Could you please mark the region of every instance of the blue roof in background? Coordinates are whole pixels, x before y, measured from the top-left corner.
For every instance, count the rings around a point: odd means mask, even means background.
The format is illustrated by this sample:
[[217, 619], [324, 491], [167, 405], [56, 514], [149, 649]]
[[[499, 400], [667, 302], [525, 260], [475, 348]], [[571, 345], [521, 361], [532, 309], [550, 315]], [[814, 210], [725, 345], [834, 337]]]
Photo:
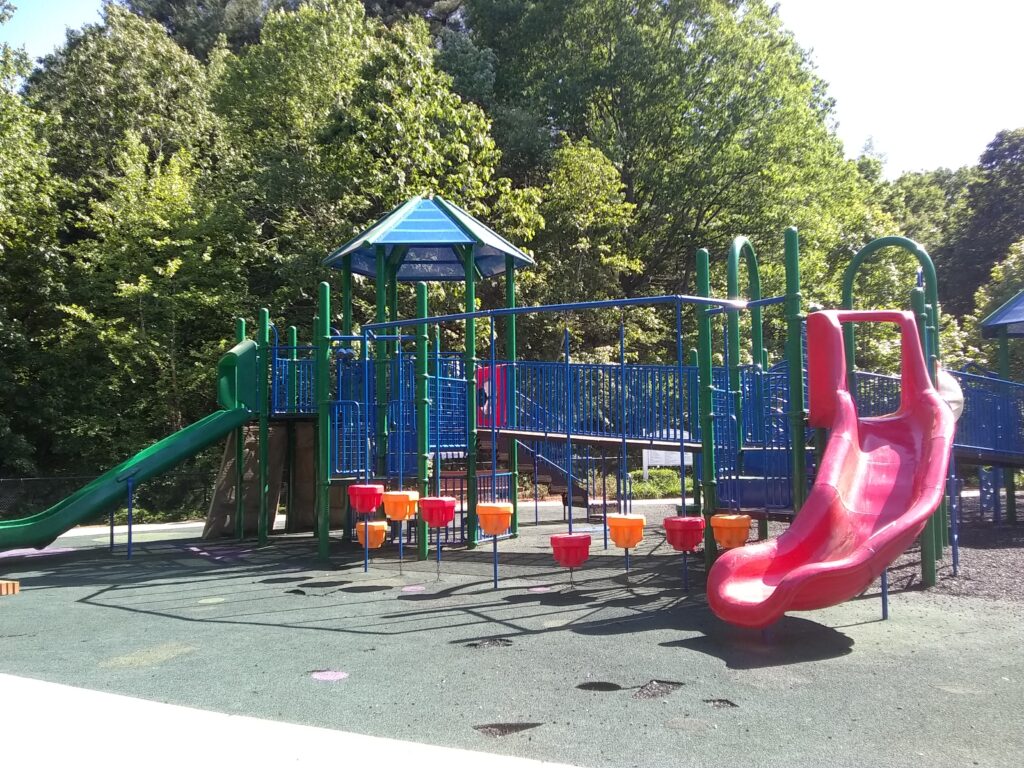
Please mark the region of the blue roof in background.
[[475, 264], [480, 277], [491, 277], [505, 273], [506, 256], [511, 256], [518, 269], [536, 264], [532, 258], [456, 205], [438, 196], [428, 197], [415, 196], [394, 210], [367, 229], [334, 251], [324, 260], [324, 264], [340, 269], [343, 256], [350, 255], [353, 273], [376, 278], [376, 248], [384, 245], [387, 259], [402, 258], [397, 273], [398, 281], [463, 281], [466, 275], [460, 248], [476, 246]]
[[1024, 290], [998, 308], [981, 322], [982, 334], [984, 338], [997, 338], [1000, 334], [1000, 329], [1005, 327], [1009, 337], [1024, 337]]

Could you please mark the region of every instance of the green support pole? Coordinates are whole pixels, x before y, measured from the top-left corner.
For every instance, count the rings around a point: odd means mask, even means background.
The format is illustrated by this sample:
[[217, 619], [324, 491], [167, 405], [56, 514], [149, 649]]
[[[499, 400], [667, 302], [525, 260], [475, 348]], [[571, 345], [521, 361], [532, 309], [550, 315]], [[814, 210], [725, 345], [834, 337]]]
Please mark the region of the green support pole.
[[[287, 504], [286, 531], [290, 533], [294, 530], [295, 510], [295, 473], [296, 443], [295, 424], [290, 419], [287, 423], [287, 445], [286, 460], [287, 482]], [[296, 326], [288, 326], [288, 344], [290, 348], [289, 358], [292, 364], [289, 366], [288, 391], [289, 410], [294, 413], [297, 409], [298, 397], [297, 388], [298, 380], [297, 363], [298, 357], [297, 346], [298, 346]]]
[[[398, 291], [397, 274], [398, 264], [388, 267], [387, 300], [387, 314], [389, 322], [398, 320]], [[388, 356], [389, 362], [397, 359], [398, 349], [400, 345], [400, 341], [394, 341], [389, 344], [389, 352]], [[396, 328], [391, 331], [392, 334], [401, 335], [403, 329]]]
[[[477, 420], [476, 375], [475, 371], [476, 363], [476, 327], [474, 318], [466, 319], [464, 365], [467, 390], [466, 397], [467, 441], [467, 464], [466, 493], [468, 548], [476, 548], [478, 539], [477, 498]], [[476, 245], [464, 248], [465, 276], [465, 312], [474, 312], [476, 308]]]
[[[506, 350], [509, 366], [506, 370], [507, 403], [508, 421], [510, 428], [514, 429], [518, 427], [517, 396], [517, 358], [516, 315], [508, 315], [506, 327]], [[510, 484], [510, 499], [512, 506], [511, 531], [514, 536], [518, 535], [518, 484], [519, 480], [518, 449], [516, 438], [512, 436], [509, 440]], [[506, 255], [506, 308], [516, 307], [516, 269], [513, 257]]]
[[[375, 412], [376, 416], [376, 474], [383, 477], [386, 473], [387, 439], [388, 435], [387, 412], [387, 343], [378, 341], [374, 345], [376, 392]], [[377, 323], [386, 323], [387, 307], [387, 279], [385, 246], [379, 244], [376, 248], [376, 308], [375, 319]]]
[[330, 464], [330, 313], [330, 289], [328, 283], [322, 281], [319, 286], [319, 304], [315, 330], [316, 362], [315, 380], [317, 411], [317, 453], [316, 512], [318, 547], [318, 557], [326, 560], [329, 556], [330, 510], [329, 506], [331, 469]]
[[[428, 328], [425, 323], [416, 327], [416, 355], [415, 359], [416, 373], [416, 403], [418, 492], [421, 498], [429, 494], [428, 462], [429, 458], [429, 415], [430, 409], [429, 394], [429, 374], [428, 370], [429, 350]], [[424, 561], [428, 555], [428, 532], [425, 520], [417, 517], [417, 558]], [[418, 281], [415, 288], [417, 311], [417, 317], [424, 318], [428, 317], [428, 302], [427, 283]]]
[[786, 350], [789, 380], [789, 422], [792, 452], [792, 498], [794, 513], [798, 513], [807, 497], [806, 440], [805, 434], [806, 416], [803, 383], [803, 350], [802, 337], [803, 323], [798, 231], [794, 226], [785, 230], [785, 265], [786, 287], [785, 310], [787, 327]]
[[[755, 249], [747, 238], [742, 236], [734, 239], [729, 252], [727, 262], [727, 291], [729, 299], [738, 300], [742, 298], [739, 287], [740, 260], [745, 256], [748, 272], [747, 300], [755, 301], [762, 298], [758, 265]], [[737, 445], [742, 446], [744, 430], [742, 420], [742, 394], [740, 390], [739, 327], [740, 310], [736, 309], [727, 311], [727, 325], [731, 355], [730, 359], [729, 384], [733, 394], [734, 410], [736, 414]], [[762, 307], [755, 307], [750, 310], [751, 320], [751, 360], [754, 365], [763, 365], [764, 355], [762, 320]]]
[[258, 524], [258, 542], [261, 546], [268, 541], [269, 531], [269, 513], [268, 506], [269, 484], [268, 480], [269, 468], [269, 394], [270, 332], [269, 310], [265, 308], [259, 311], [258, 340], [260, 367], [258, 378], [258, 397], [260, 405], [259, 418], [259, 459], [258, 463], [259, 491]]
[[[762, 298], [758, 264], [755, 251], [749, 239], [741, 236], [734, 239], [729, 251], [727, 263], [727, 285], [728, 299], [741, 299], [739, 283], [740, 260], [745, 256], [748, 272], [747, 298], [753, 302]], [[732, 392], [736, 426], [737, 445], [740, 451], [739, 466], [742, 471], [742, 448], [744, 440], [744, 432], [739, 350], [739, 310], [730, 310], [727, 314], [730, 355], [729, 381]], [[764, 353], [761, 306], [750, 309], [751, 323], [751, 362], [757, 366], [763, 366]], [[763, 540], [768, 538], [768, 519], [760, 519], [758, 523], [758, 539]]]
[[[237, 428], [235, 435], [236, 504], [235, 521], [235, 537], [240, 540], [244, 537], [244, 526], [245, 504], [244, 489], [245, 471], [244, 463], [245, 437], [245, 426]], [[243, 342], [246, 338], [246, 322], [244, 318], [236, 318], [235, 333], [236, 342]]]
[[[938, 365], [940, 357], [938, 335], [939, 322], [936, 273], [933, 261], [925, 249], [914, 241], [904, 237], [893, 236], [876, 239], [860, 250], [855, 256], [844, 272], [842, 294], [842, 306], [846, 309], [853, 309], [853, 285], [858, 269], [867, 259], [880, 250], [890, 247], [902, 248], [914, 255], [921, 268], [924, 281], [924, 290], [916, 288], [911, 292], [913, 308], [922, 338], [922, 348], [933, 385], [937, 382]], [[944, 521], [947, 515], [947, 503], [945, 498], [938, 509], [939, 519], [930, 518], [922, 535], [922, 582], [928, 588], [936, 583], [936, 560], [942, 549]], [[854, 369], [854, 335], [852, 325], [846, 324], [844, 330], [848, 373], [852, 392]]]
[[[1012, 468], [1008, 467], [1004, 469], [1004, 483], [1006, 494], [1006, 516], [1007, 522], [1012, 524], [1017, 522], [1017, 514], [1015, 492], [1015, 474]], [[1000, 376], [1005, 380], [1011, 380], [1007, 326], [1003, 325], [999, 330], [999, 364]]]
[[[937, 580], [936, 567], [936, 561], [941, 548], [940, 520], [934, 514], [929, 517], [921, 536], [922, 568], [922, 581], [925, 587], [935, 586]], [[925, 294], [922, 288], [914, 288], [911, 293], [911, 303], [917, 322], [919, 335], [922, 343], [922, 349], [927, 349], [927, 311], [925, 305]]]
[[[717, 555], [717, 549], [710, 521], [717, 505], [715, 456], [711, 341], [711, 320], [706, 308], [698, 307], [698, 404], [701, 427], [702, 457], [702, 480], [703, 512], [705, 519], [704, 543], [706, 567], [710, 568]], [[697, 287], [699, 296], [710, 297], [710, 278], [709, 255], [707, 249], [700, 249], [697, 253]]]

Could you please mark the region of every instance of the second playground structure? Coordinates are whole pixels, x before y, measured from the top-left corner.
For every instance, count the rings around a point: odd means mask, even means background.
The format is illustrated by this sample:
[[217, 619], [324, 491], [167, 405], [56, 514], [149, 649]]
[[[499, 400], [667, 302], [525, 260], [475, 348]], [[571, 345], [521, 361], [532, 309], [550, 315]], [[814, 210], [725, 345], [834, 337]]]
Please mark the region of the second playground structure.
[[[710, 518], [718, 512], [742, 513], [757, 520], [759, 538], [767, 538], [767, 519], [796, 520], [776, 546], [799, 540], [806, 550], [822, 533], [863, 518], [863, 512], [824, 498], [831, 488], [838, 498], [865, 490], [875, 498], [876, 525], [894, 526], [884, 553], [896, 557], [921, 528], [924, 583], [934, 585], [936, 561], [957, 541], [956, 494], [939, 504], [947, 480], [956, 489], [956, 462], [937, 459], [948, 448], [961, 464], [1019, 466], [1024, 462], [1024, 387], [993, 375], [951, 371], [965, 394], [964, 414], [957, 434], [933, 408], [939, 371], [938, 310], [934, 266], [922, 246], [899, 236], [872, 241], [855, 256], [844, 276], [844, 307], [851, 310], [856, 272], [883, 247], [905, 248], [920, 263], [919, 284], [910, 289], [912, 313], [803, 315], [796, 229], [785, 232], [785, 294], [762, 297], [757, 255], [750, 240], [737, 237], [727, 255], [727, 297], [712, 297], [708, 251], [697, 254], [697, 293], [531, 307], [516, 307], [516, 272], [533, 264], [531, 257], [442, 197], [414, 197], [334, 252], [325, 261], [341, 271], [340, 329], [335, 329], [330, 287], [322, 283], [311, 343], [300, 344], [295, 327], [281, 335], [261, 309], [254, 341], [239, 321], [235, 346], [221, 362], [217, 392], [223, 409], [141, 452], [51, 509], [20, 520], [0, 522], [0, 549], [45, 545], [65, 530], [128, 498], [139, 483], [231, 434], [233, 438], [218, 493], [219, 521], [209, 532], [269, 538], [278, 482], [286, 487], [290, 527], [303, 514], [314, 521], [319, 554], [329, 556], [332, 531], [349, 540], [360, 534], [346, 488], [376, 484], [456, 502], [454, 518], [435, 532], [436, 543], [476, 546], [481, 540], [480, 504], [509, 504], [508, 527], [491, 538], [516, 535], [523, 511], [517, 490], [523, 474], [563, 495], [570, 532], [578, 514], [605, 520], [631, 512], [631, 467], [645, 448], [680, 452], [679, 466], [693, 472], [689, 504], [686, 472], [680, 472], [680, 514]], [[600, 363], [579, 361], [568, 330], [550, 360], [521, 360], [517, 354], [517, 319], [526, 314], [619, 313], [618, 359]], [[853, 321], [899, 324], [903, 338], [902, 378], [855, 370]], [[641, 306], [675, 324], [674, 360], [641, 365], [627, 360], [628, 313]], [[722, 557], [708, 583], [733, 568], [746, 574], [759, 559], [787, 572], [839, 559], [826, 543], [797, 562], [780, 560], [767, 543]], [[427, 304], [427, 281], [457, 281], [465, 285], [465, 312], [431, 317]], [[357, 328], [351, 299], [354, 274], [376, 281], [376, 314]], [[431, 537], [423, 517], [386, 532], [426, 558]], [[505, 306], [478, 311], [475, 291], [479, 279], [504, 276]], [[415, 282], [416, 316], [398, 317], [401, 282]], [[892, 430], [909, 418], [928, 445], [904, 446]], [[766, 313], [779, 312], [773, 360], [765, 340]], [[463, 350], [444, 349], [442, 329], [462, 329]], [[709, 565], [718, 556], [712, 525], [706, 525], [703, 545]], [[683, 348], [685, 322], [697, 324], [697, 349]], [[876, 575], [892, 557], [859, 573], [856, 582]], [[863, 543], [870, 531], [852, 526], [849, 541]], [[841, 441], [861, 446], [858, 452], [839, 454]], [[815, 607], [796, 598], [789, 608]]]

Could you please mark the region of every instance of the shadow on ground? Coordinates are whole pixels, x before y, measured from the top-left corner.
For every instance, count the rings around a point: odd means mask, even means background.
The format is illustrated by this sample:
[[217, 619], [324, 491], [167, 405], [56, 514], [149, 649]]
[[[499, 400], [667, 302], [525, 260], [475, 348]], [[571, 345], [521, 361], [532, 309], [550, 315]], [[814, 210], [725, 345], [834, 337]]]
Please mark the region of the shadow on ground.
[[[360, 549], [339, 545], [330, 564], [314, 559], [308, 539], [284, 539], [263, 547], [187, 541], [139, 542], [133, 562], [97, 549], [79, 550], [4, 562], [6, 567], [26, 572], [26, 588], [34, 592], [68, 588], [91, 589], [75, 602], [97, 608], [206, 624], [269, 626], [297, 632], [328, 632], [359, 636], [390, 636], [433, 632], [442, 642], [457, 644], [515, 641], [564, 631], [589, 636], [635, 635], [649, 631], [682, 638], [659, 643], [664, 647], [694, 651], [721, 659], [729, 668], [742, 669], [795, 664], [850, 654], [854, 642], [843, 633], [808, 620], [787, 617], [766, 633], [728, 627], [714, 617], [706, 606], [699, 566], [694, 569], [691, 590], [682, 591], [675, 557], [638, 558], [630, 575], [621, 572], [621, 556], [597, 553], [569, 586], [565, 572], [553, 566], [549, 555], [509, 552], [502, 555], [503, 582], [498, 590], [490, 589], [488, 551], [452, 551], [438, 581], [432, 569], [406, 567], [402, 578], [394, 561], [379, 556], [375, 573], [363, 577]], [[401, 592], [411, 578], [421, 584], [423, 592]], [[197, 610], [201, 603], [216, 603], [216, 613]]]

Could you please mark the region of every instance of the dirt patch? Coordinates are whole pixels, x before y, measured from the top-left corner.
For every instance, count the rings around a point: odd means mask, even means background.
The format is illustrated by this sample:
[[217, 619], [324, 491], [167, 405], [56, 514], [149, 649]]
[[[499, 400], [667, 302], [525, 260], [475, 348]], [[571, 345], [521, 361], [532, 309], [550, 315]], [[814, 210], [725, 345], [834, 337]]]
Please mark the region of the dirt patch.
[[473, 726], [474, 730], [491, 737], [500, 737], [532, 729], [544, 724], [542, 723], [516, 722], [514, 723], [496, 723]]
[[704, 703], [713, 708], [718, 709], [723, 709], [738, 708], [737, 704], [728, 699], [719, 699], [704, 699]]
[[466, 643], [464, 647], [476, 649], [487, 649], [492, 648], [507, 647], [513, 644], [511, 639], [505, 638], [488, 638], [477, 641]]
[[652, 680], [647, 683], [639, 687], [633, 695], [635, 699], [647, 700], [665, 697], [682, 687], [684, 684], [680, 682], [665, 681], [659, 680]]

